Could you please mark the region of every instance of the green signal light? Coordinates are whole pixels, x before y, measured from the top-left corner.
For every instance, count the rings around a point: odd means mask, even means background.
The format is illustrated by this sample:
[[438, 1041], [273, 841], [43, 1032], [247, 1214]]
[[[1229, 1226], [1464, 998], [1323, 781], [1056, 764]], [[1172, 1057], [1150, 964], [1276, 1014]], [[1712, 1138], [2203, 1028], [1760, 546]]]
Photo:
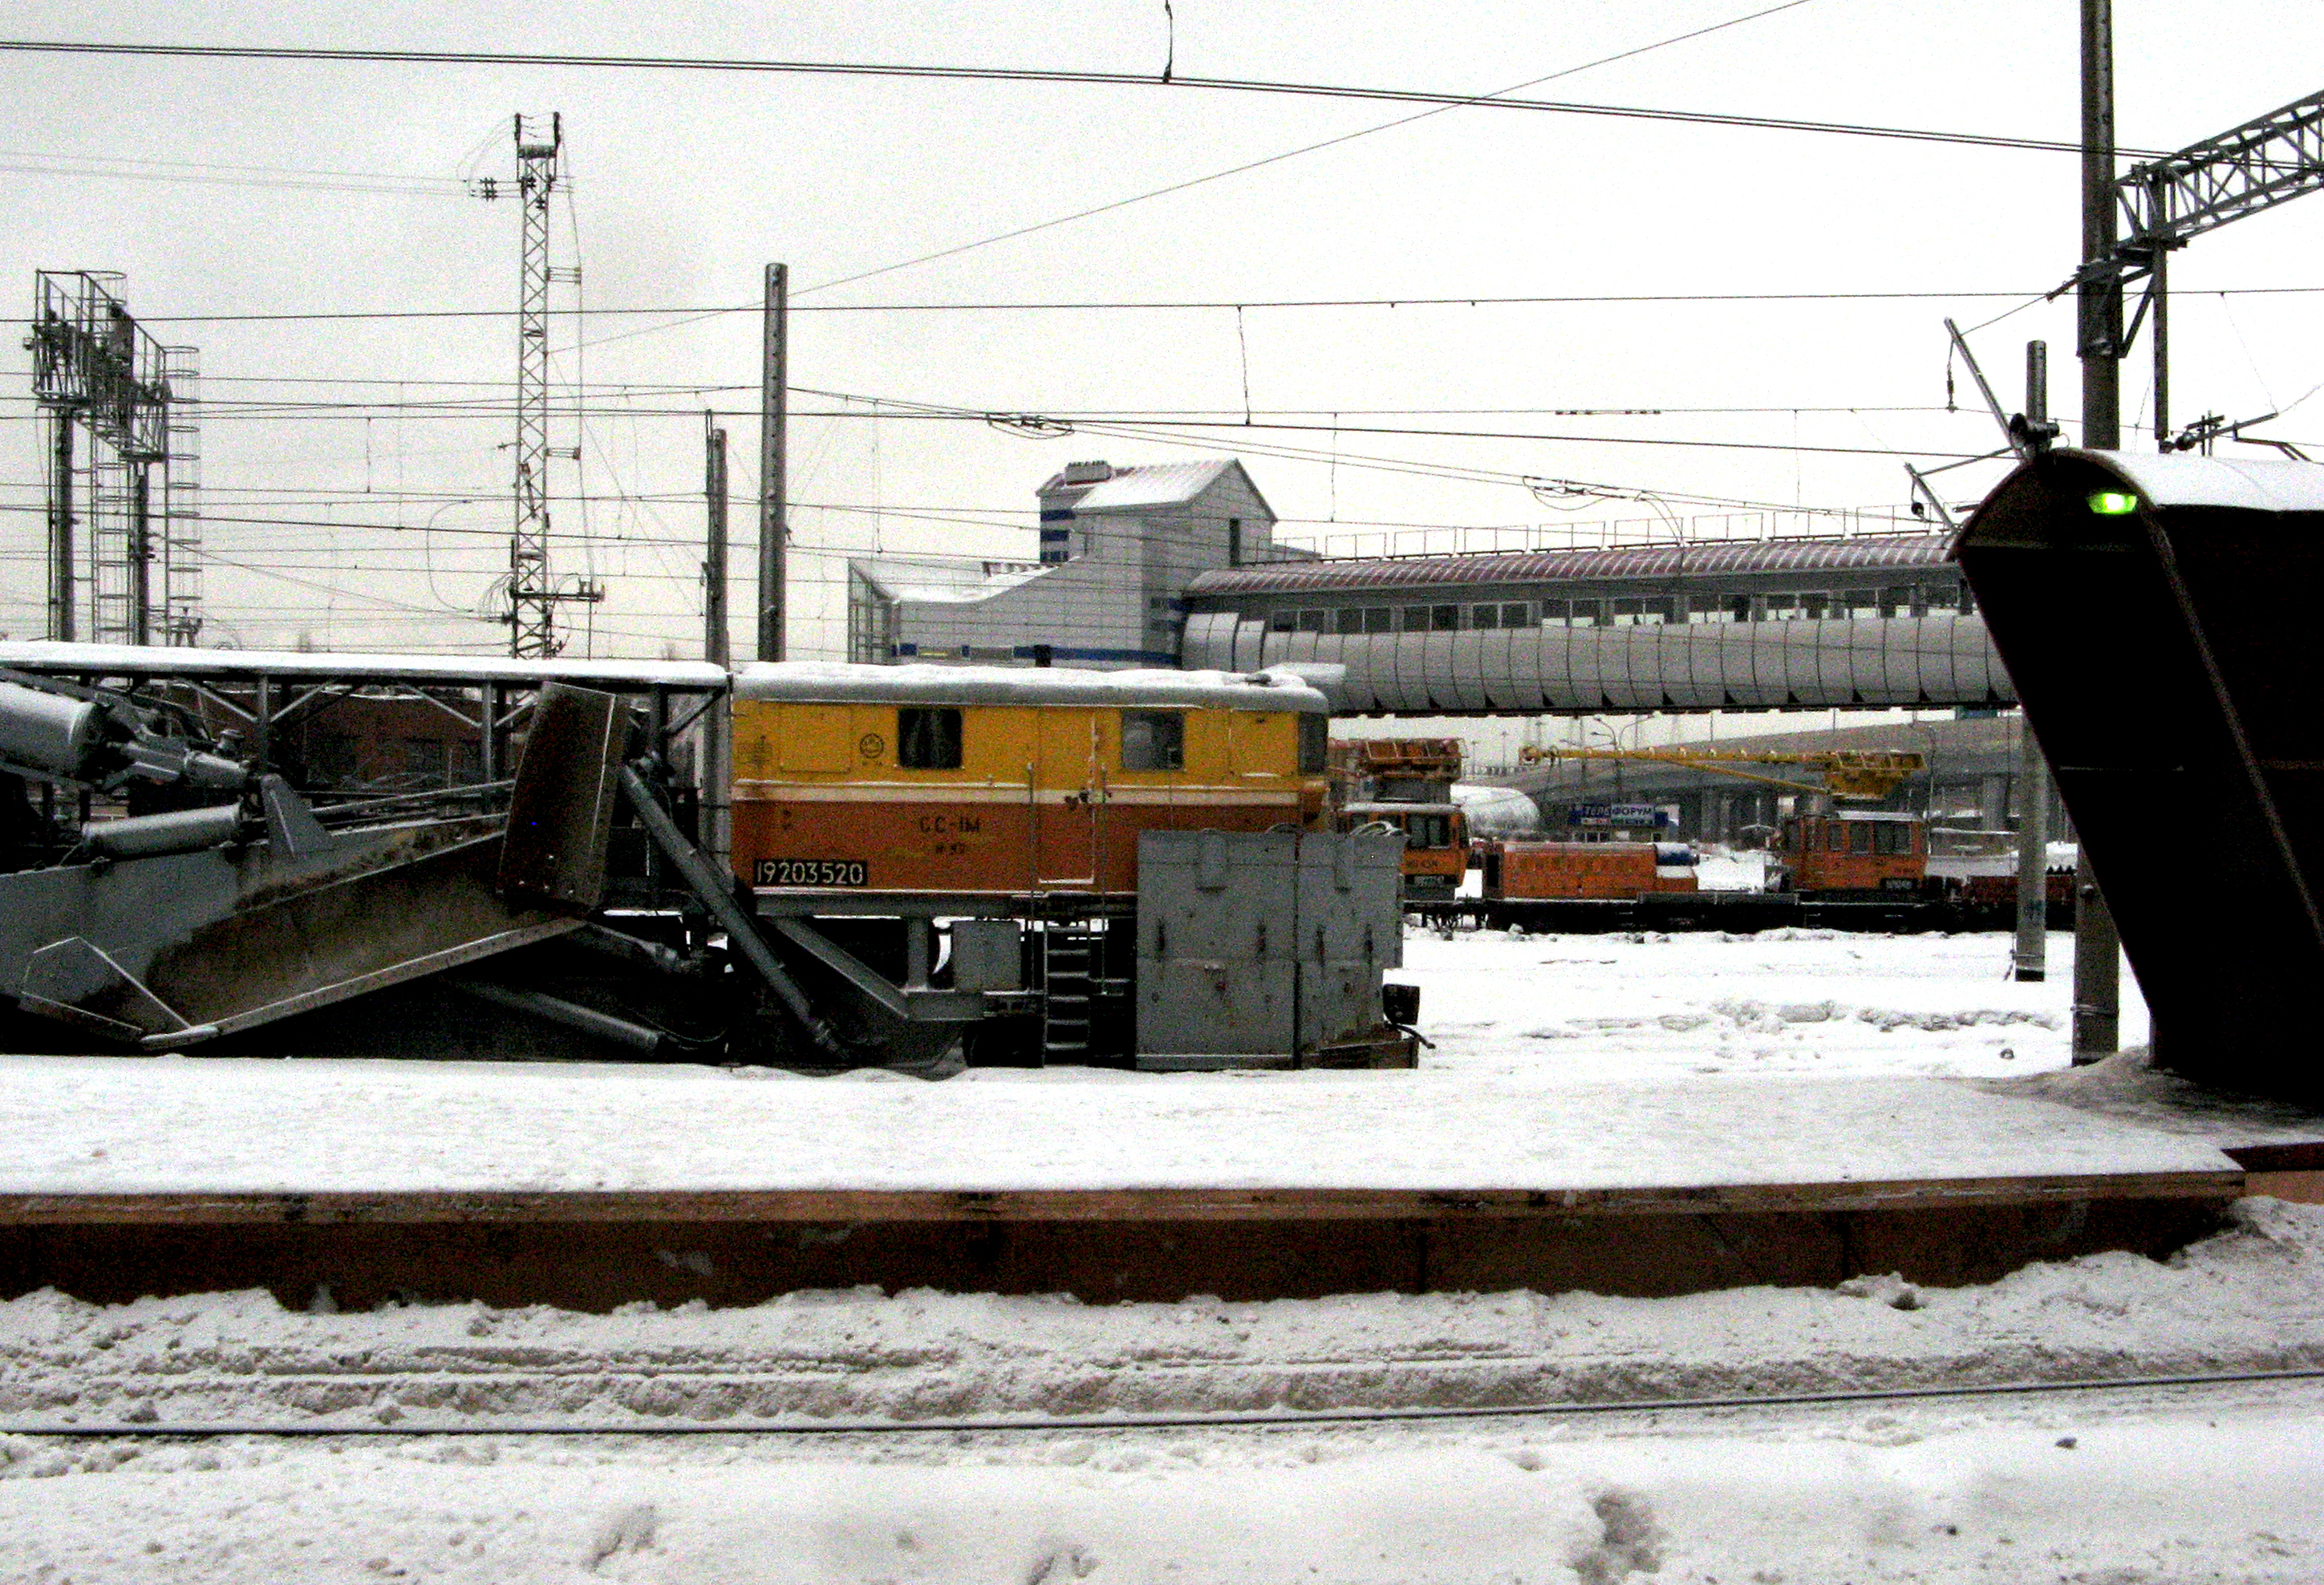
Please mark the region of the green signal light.
[[2139, 505], [2136, 494], [2122, 492], [2102, 491], [2093, 493], [2089, 499], [2089, 509], [2093, 513], [2100, 515], [2126, 515], [2135, 513]]

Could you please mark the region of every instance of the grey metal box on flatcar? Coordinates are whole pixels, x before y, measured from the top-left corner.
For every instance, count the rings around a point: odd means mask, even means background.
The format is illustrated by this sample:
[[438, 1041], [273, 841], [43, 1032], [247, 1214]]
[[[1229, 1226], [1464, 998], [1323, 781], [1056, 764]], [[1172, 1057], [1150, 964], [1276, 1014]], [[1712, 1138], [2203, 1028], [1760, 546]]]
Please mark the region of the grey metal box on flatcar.
[[1014, 919], [959, 919], [951, 924], [951, 963], [954, 989], [964, 991], [1014, 991], [1024, 988], [1022, 926]]

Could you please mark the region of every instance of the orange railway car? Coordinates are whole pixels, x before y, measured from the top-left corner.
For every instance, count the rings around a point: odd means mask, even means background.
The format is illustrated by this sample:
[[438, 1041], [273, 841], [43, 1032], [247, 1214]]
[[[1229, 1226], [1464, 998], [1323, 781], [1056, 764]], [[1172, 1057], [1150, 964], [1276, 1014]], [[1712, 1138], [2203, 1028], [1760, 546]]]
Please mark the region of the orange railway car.
[[733, 697], [732, 849], [735, 874], [757, 890], [960, 896], [1135, 892], [1138, 834], [1143, 830], [1315, 828], [1325, 812], [1328, 701], [1290, 673], [1080, 672], [1057, 669], [787, 663], [739, 669]]
[[1916, 816], [1897, 812], [1846, 810], [1830, 815], [1795, 817], [1784, 821], [1777, 853], [1788, 879], [1780, 889], [1805, 894], [1889, 896], [1924, 889], [1928, 861], [1924, 823]]
[[1699, 888], [1692, 851], [1674, 844], [1638, 842], [1537, 842], [1488, 845], [1484, 854], [1483, 895], [1493, 900], [1543, 899], [1628, 900], [1656, 892], [1692, 892]]

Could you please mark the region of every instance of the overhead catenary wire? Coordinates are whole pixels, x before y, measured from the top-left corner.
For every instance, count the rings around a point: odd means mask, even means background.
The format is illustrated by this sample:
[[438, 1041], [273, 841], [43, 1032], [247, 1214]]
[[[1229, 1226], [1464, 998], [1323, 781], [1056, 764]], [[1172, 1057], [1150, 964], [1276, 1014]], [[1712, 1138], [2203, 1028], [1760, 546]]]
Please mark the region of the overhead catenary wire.
[[[1624, 293], [1445, 294], [1328, 298], [907, 301], [846, 304], [793, 304], [790, 310], [797, 314], [1070, 312], [1169, 312], [1283, 309], [1470, 308], [1519, 306], [1583, 306], [2022, 299], [2012, 313], [2044, 301], [2047, 293], [1979, 288], [1960, 290], [1910, 289], [1740, 292], [1690, 291]], [[309, 310], [140, 315], [146, 325], [510, 318], [519, 310], [502, 308]], [[592, 318], [661, 315], [696, 316], [761, 314], [760, 303], [590, 307], [586, 313]], [[2310, 295], [2324, 291], [2319, 285], [2204, 289], [2202, 296]], [[577, 318], [582, 310], [551, 309], [549, 318]], [[15, 326], [30, 322], [19, 316], [0, 320]]]
[[[1176, 75], [1167, 83], [1154, 74], [1085, 69], [512, 51], [429, 51], [411, 49], [46, 40], [0, 40], [0, 52], [130, 58], [440, 66], [539, 66], [596, 69], [858, 77], [1145, 88], [1193, 94], [1228, 93], [1458, 106], [1930, 143], [2003, 150], [2080, 155], [2079, 141], [1720, 112], [1534, 99], [1443, 91], [1268, 79]], [[2122, 147], [2117, 153], [2132, 159], [2162, 159], [2171, 152]]]
[[[857, 272], [806, 288], [803, 294], [811, 294], [911, 268], [1044, 232], [1271, 166], [1440, 115], [1470, 104], [1494, 100], [1622, 60], [1628, 60], [1808, 4], [1811, 0], [1781, 0], [1780, 4], [1539, 76], [1468, 101], [1437, 105], [1406, 116], [1323, 139], [1169, 184], [881, 266]], [[1167, 60], [1162, 80], [1168, 82], [1172, 69]], [[1175, 60], [1175, 20], [1170, 60]]]

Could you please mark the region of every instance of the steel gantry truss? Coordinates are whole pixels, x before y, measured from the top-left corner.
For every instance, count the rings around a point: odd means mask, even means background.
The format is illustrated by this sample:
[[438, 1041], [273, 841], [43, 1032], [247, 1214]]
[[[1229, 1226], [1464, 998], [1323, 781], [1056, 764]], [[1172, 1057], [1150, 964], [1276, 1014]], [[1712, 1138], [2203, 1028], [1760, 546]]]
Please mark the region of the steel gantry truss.
[[2134, 167], [2116, 184], [2126, 235], [2116, 253], [2129, 261], [2155, 247], [2175, 247], [2192, 236], [2324, 187], [2324, 93], [2318, 93], [2156, 161]]
[[[115, 291], [122, 278], [115, 272], [38, 272], [28, 347], [34, 355], [34, 398], [50, 420], [48, 635], [65, 641], [79, 637], [80, 588], [87, 584], [90, 636], [101, 642], [192, 644], [200, 629], [198, 447], [194, 404], [198, 356], [191, 347], [164, 347], [135, 322]], [[86, 541], [81, 539], [75, 481], [84, 473], [88, 482]], [[77, 466], [73, 437], [78, 427], [90, 437], [87, 465]]]
[[[2154, 316], [2154, 436], [2163, 450], [2189, 448], [2203, 438], [2195, 430], [2172, 438], [2168, 411], [2168, 255], [2193, 237], [2324, 187], [2324, 94], [2319, 92], [2162, 158], [2134, 166], [2113, 181], [2113, 195], [2124, 235], [2090, 257], [2053, 296], [2079, 287], [2112, 289], [2084, 292], [2078, 352], [2086, 358], [2126, 356], [2150, 310]], [[2122, 325], [2119, 288], [2144, 280], [2146, 288], [2126, 328]]]

